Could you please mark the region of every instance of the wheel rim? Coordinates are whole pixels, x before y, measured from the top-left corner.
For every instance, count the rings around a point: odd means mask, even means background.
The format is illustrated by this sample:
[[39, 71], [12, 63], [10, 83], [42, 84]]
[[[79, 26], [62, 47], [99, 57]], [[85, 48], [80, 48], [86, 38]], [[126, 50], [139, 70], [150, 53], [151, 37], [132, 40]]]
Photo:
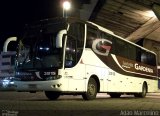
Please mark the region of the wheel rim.
[[96, 88], [94, 84], [89, 84], [88, 89], [88, 94], [92, 96], [94, 96], [96, 91]]

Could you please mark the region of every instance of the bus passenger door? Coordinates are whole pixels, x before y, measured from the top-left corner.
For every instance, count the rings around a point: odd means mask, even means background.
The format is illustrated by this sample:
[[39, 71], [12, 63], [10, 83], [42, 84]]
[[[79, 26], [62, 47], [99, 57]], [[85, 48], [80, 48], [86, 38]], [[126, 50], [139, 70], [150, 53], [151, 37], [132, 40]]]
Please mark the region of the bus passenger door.
[[74, 67], [72, 68], [65, 68], [65, 77], [67, 78], [68, 82], [68, 91], [70, 91], [81, 92], [85, 90], [85, 83], [86, 79], [84, 78], [85, 76], [85, 72], [84, 74], [85, 70], [85, 65], [83, 64], [79, 64]]
[[80, 59], [82, 55], [83, 48], [78, 46], [77, 44], [77, 40], [75, 38], [69, 37], [66, 43], [65, 58], [65, 70], [64, 74], [68, 81], [68, 91], [73, 91], [80, 92], [85, 90], [85, 66], [81, 61]]

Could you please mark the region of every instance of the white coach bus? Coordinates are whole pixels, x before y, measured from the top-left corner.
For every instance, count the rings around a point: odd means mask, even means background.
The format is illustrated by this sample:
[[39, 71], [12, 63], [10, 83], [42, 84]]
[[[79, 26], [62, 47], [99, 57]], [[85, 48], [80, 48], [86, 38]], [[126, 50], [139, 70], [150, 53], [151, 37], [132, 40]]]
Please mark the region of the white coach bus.
[[147, 92], [153, 92], [157, 91], [158, 87], [157, 68], [156, 58], [156, 54], [146, 49], [128, 41], [116, 35], [112, 32], [104, 28], [93, 23], [77, 20], [70, 18], [54, 18], [56, 19], [44, 20], [32, 25], [28, 25], [26, 29], [25, 33], [21, 39], [20, 38], [17, 50], [16, 65], [16, 69], [15, 82], [17, 91], [24, 91], [29, 92], [44, 91], [46, 96], [51, 100], [56, 100], [60, 95], [69, 94], [80, 94], [86, 100], [90, 100], [96, 98], [97, 93], [106, 93], [113, 97], [119, 97], [123, 94], [132, 94], [136, 97], [145, 97]]

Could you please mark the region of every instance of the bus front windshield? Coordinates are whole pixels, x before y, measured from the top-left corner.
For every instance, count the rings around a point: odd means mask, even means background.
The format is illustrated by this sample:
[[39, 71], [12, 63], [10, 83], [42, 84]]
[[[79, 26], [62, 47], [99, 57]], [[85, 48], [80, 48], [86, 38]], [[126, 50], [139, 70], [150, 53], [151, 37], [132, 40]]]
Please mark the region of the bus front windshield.
[[20, 40], [19, 45], [17, 60], [16, 64], [17, 68], [22, 69], [36, 69], [57, 68], [61, 68], [62, 66], [62, 57], [63, 51], [62, 53], [62, 48], [56, 48], [56, 39], [57, 33], [60, 31], [49, 33], [43, 33], [43, 31], [32, 35], [30, 35], [26, 36], [24, 39]]

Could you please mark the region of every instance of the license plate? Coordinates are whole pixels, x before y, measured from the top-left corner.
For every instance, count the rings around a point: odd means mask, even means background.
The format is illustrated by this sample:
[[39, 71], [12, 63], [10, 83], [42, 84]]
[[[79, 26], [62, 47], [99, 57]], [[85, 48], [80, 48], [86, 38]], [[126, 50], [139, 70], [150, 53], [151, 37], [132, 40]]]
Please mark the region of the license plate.
[[31, 89], [36, 89], [37, 87], [37, 85], [35, 84], [30, 84], [27, 86]]

